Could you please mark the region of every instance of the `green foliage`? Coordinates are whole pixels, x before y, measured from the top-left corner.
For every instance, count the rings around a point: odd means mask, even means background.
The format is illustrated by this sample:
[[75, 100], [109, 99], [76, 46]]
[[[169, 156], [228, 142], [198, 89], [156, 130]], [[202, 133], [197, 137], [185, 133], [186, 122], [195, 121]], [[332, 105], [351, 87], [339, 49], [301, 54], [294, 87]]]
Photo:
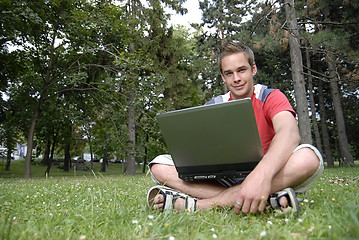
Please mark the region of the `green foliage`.
[[[293, 94], [291, 80], [288, 44], [289, 33], [286, 28], [283, 5], [266, 1], [200, 1], [200, 7], [203, 12], [203, 23], [195, 26], [195, 32], [180, 26], [168, 27], [169, 18], [164, 7], [169, 7], [182, 14], [187, 11], [182, 6], [185, 0], [173, 1], [150, 0], [145, 2], [137, 1], [85, 0], [17, 1], [3, 0], [0, 4], [1, 13], [0, 46], [0, 93], [6, 92], [9, 100], [0, 99], [0, 137], [5, 141], [5, 128], [9, 133], [9, 139], [26, 139], [37, 106], [41, 105], [34, 139], [37, 149], [43, 149], [47, 140], [53, 140], [56, 132], [55, 153], [64, 155], [65, 143], [72, 142], [71, 154], [79, 155], [84, 151], [85, 143], [90, 144], [98, 157], [102, 157], [107, 145], [110, 157], [126, 158], [129, 148], [138, 162], [146, 161], [167, 150], [158, 127], [155, 116], [159, 112], [201, 105], [216, 95], [224, 93], [224, 86], [218, 70], [216, 57], [223, 40], [239, 41], [249, 45], [254, 50], [259, 71], [255, 80], [274, 88], [280, 88], [290, 99]], [[310, 47], [313, 73], [317, 78], [325, 79], [328, 68], [323, 59], [327, 52], [333, 53], [342, 89], [350, 145], [357, 155], [358, 150], [357, 129], [358, 118], [355, 113], [358, 91], [358, 25], [358, 2], [337, 0], [336, 1], [296, 1], [302, 41], [307, 41]], [[325, 93], [333, 150], [335, 147], [335, 118], [329, 92], [326, 88]], [[135, 108], [136, 145], [132, 147], [127, 135], [129, 111], [131, 107]]]

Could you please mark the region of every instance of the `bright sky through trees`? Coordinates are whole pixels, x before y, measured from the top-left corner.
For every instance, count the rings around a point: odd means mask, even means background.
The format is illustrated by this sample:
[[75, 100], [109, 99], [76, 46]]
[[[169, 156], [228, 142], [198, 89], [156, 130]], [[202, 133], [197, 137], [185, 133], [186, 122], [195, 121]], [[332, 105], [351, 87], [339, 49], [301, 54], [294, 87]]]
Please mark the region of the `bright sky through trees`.
[[187, 27], [190, 27], [190, 23], [200, 23], [201, 21], [202, 16], [202, 12], [199, 8], [199, 5], [198, 0], [187, 0], [184, 5], [185, 8], [188, 9], [188, 13], [184, 15], [176, 14], [175, 14], [174, 10], [168, 10], [169, 13], [173, 14], [171, 18], [171, 24], [176, 25], [183, 25]]

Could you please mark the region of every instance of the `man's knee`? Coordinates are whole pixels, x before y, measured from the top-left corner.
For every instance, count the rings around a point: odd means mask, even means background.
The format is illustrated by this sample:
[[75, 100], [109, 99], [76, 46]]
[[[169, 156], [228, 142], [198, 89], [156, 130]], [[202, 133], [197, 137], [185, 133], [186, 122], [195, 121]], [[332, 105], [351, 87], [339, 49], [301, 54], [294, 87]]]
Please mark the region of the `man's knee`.
[[175, 166], [164, 164], [153, 164], [150, 166], [150, 170], [153, 177], [160, 183], [164, 184], [170, 179], [168, 178], [176, 177], [178, 176]]
[[306, 145], [301, 147], [294, 152], [297, 158], [296, 164], [298, 164], [298, 170], [302, 172], [304, 177], [306, 178], [306, 180], [294, 189], [296, 193], [305, 193], [312, 185], [320, 177], [324, 170], [323, 158], [322, 157], [319, 151], [314, 147], [310, 145]]
[[320, 166], [321, 162], [321, 160], [320, 158], [313, 149], [309, 148], [302, 148], [295, 152], [296, 156], [299, 161], [295, 161], [297, 162], [295, 163], [300, 165], [300, 169], [307, 172], [309, 176], [315, 174]]
[[318, 168], [320, 164], [320, 160], [316, 154], [315, 154], [313, 150], [308, 148], [304, 148], [303, 150], [305, 155], [303, 159], [305, 160], [305, 164], [306, 164], [308, 168], [313, 170], [313, 173], [315, 173]]
[[162, 165], [164, 164], [154, 164], [150, 166], [150, 170], [152, 174], [152, 175], [156, 177], [156, 176], [161, 174]]

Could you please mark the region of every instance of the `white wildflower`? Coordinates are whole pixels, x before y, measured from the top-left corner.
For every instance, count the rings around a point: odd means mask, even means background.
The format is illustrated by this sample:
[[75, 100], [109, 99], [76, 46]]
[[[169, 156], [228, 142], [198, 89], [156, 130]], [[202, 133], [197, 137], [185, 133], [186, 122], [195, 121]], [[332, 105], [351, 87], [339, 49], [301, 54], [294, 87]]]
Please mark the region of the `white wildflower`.
[[266, 231], [262, 231], [260, 234], [260, 236], [261, 238], [266, 236], [267, 235]]
[[211, 236], [215, 239], [217, 239], [218, 236], [215, 234], [214, 234]]
[[138, 220], [132, 220], [132, 224], [138, 224]]
[[154, 216], [153, 215], [149, 215], [148, 218], [152, 220], [153, 218], [154, 220]]

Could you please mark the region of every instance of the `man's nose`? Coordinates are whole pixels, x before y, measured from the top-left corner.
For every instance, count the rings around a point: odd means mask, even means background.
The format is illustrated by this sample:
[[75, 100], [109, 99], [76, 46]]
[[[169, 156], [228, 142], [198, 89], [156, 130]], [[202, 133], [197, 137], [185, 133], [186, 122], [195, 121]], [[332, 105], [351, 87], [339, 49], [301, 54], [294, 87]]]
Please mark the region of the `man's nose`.
[[234, 72], [233, 75], [233, 80], [236, 81], [240, 81], [240, 74], [238, 72]]

